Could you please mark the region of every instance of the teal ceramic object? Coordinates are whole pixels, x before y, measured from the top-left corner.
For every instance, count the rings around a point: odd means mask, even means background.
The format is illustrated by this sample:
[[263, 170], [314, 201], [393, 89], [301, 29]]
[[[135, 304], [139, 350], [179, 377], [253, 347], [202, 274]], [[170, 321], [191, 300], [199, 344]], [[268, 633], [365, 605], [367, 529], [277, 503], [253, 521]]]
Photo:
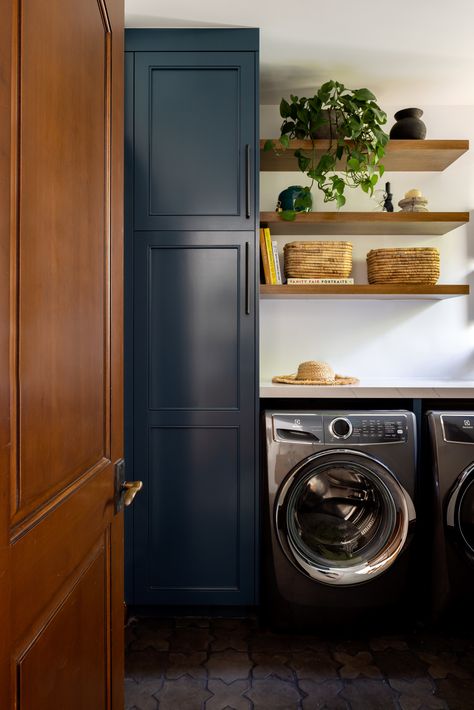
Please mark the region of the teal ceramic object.
[[309, 207], [303, 207], [299, 206], [295, 207], [295, 201], [300, 195], [304, 189], [302, 186], [295, 185], [288, 187], [279, 194], [278, 199], [278, 208], [284, 211], [293, 211], [297, 212], [306, 211], [308, 212], [312, 209]]

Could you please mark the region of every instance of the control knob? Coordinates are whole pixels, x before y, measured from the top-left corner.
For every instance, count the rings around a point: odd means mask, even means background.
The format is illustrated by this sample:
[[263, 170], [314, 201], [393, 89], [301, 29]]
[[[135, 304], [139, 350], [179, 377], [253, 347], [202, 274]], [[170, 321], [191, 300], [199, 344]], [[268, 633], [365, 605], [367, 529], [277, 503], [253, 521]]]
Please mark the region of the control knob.
[[329, 428], [332, 435], [336, 438], [341, 439], [345, 439], [349, 437], [352, 433], [353, 429], [351, 422], [347, 419], [343, 417], [338, 417], [331, 421]]

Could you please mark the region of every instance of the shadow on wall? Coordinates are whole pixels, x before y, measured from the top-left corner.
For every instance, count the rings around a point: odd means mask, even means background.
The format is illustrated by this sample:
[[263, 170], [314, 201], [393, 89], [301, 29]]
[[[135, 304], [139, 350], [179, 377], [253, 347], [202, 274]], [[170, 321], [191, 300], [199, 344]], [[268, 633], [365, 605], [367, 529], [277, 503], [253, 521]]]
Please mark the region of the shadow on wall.
[[[399, 376], [408, 368], [416, 368], [426, 349], [423, 329], [414, 324], [411, 329], [408, 324], [422, 317], [430, 309], [440, 306], [436, 301], [372, 301], [367, 309], [369, 302], [341, 300], [327, 302], [321, 301], [304, 301], [292, 302], [283, 301], [261, 301], [261, 358], [263, 379], [268, 379], [280, 372], [292, 372], [300, 361], [315, 359], [327, 360], [339, 371], [361, 370], [353, 374], [364, 377]], [[406, 335], [407, 330], [411, 336], [408, 343]], [[418, 373], [404, 373], [413, 377]]]
[[245, 27], [242, 25], [234, 25], [219, 23], [198, 21], [179, 18], [162, 17], [155, 15], [149, 15], [126, 13], [126, 27], [129, 28], [234, 28]]

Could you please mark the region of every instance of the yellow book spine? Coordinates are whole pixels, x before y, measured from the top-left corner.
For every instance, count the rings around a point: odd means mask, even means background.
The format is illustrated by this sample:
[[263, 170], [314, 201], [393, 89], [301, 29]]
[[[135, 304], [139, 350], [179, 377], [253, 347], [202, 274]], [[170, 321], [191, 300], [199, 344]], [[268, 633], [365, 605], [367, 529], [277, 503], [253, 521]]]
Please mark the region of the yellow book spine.
[[271, 285], [276, 285], [277, 281], [275, 264], [274, 260], [273, 249], [271, 238], [270, 230], [267, 226], [264, 229], [266, 247], [268, 258], [270, 270], [271, 280]]
[[262, 226], [260, 229], [260, 247], [264, 276], [265, 284], [271, 284], [271, 280], [270, 267], [268, 259], [264, 228]]

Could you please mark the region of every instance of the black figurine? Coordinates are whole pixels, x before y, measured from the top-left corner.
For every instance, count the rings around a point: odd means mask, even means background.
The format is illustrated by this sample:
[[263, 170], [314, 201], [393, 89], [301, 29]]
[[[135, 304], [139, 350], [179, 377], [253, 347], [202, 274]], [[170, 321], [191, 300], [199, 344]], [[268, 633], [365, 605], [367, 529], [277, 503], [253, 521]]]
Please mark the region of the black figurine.
[[390, 184], [388, 181], [385, 186], [384, 198], [383, 207], [383, 211], [389, 212], [393, 212], [394, 210], [392, 199], [393, 195], [390, 191]]

